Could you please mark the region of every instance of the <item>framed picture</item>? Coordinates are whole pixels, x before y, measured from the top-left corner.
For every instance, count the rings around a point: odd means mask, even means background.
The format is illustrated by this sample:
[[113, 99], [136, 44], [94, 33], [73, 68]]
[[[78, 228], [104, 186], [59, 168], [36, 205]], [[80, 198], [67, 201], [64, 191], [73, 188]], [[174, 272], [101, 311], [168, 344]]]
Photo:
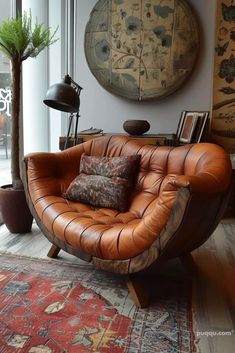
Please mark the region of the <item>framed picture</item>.
[[209, 111], [202, 111], [200, 112], [196, 112], [196, 113], [198, 117], [196, 126], [193, 138], [193, 142], [199, 143], [201, 141], [203, 134], [203, 133], [205, 130], [206, 124], [209, 118]]
[[177, 129], [176, 134], [176, 138], [179, 143], [198, 143], [201, 141], [209, 116], [209, 111], [183, 111], [180, 118]]
[[190, 143], [192, 140], [193, 134], [197, 123], [198, 117], [197, 113], [196, 112], [192, 112], [186, 111], [184, 116], [182, 118], [182, 125], [181, 130], [179, 134], [179, 142], [182, 143]]
[[183, 125], [184, 119], [187, 111], [183, 111], [181, 114], [181, 117], [180, 117], [176, 132], [176, 140], [178, 141], [180, 136]]

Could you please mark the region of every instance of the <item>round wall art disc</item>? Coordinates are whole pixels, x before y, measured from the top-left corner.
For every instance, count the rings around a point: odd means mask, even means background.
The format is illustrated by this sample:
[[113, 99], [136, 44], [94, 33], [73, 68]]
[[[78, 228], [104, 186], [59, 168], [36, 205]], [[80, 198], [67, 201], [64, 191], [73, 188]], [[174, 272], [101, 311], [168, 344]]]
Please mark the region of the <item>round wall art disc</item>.
[[186, 0], [98, 0], [92, 11], [85, 32], [85, 53], [90, 70], [101, 85], [111, 93], [131, 99], [138, 100], [158, 99], [170, 94], [179, 88], [191, 72], [194, 66], [199, 46], [198, 26], [195, 16]]

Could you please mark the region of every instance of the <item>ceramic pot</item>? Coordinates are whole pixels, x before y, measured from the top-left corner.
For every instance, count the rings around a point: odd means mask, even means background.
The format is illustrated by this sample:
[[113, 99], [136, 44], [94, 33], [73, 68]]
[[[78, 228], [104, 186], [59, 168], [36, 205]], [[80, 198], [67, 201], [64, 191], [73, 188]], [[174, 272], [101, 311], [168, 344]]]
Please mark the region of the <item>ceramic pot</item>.
[[12, 185], [5, 185], [0, 187], [0, 211], [2, 218], [3, 222], [11, 233], [26, 233], [31, 231], [32, 224], [33, 218], [30, 212], [29, 208], [27, 204], [24, 190], [17, 190], [13, 189]]
[[126, 120], [123, 125], [123, 128], [128, 134], [133, 135], [141, 135], [146, 132], [150, 129], [150, 124], [145, 120]]

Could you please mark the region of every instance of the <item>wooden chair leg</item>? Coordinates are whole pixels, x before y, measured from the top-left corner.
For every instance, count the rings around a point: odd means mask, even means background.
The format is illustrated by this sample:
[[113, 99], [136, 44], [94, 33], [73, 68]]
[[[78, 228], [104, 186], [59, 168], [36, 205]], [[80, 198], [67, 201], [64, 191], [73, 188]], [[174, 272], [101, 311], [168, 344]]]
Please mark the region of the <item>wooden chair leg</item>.
[[186, 271], [195, 276], [197, 276], [199, 274], [199, 270], [197, 265], [195, 261], [194, 260], [193, 256], [189, 253], [181, 256], [180, 257], [181, 262], [186, 270]]
[[143, 283], [139, 277], [133, 275], [129, 275], [127, 279], [127, 286], [131, 297], [135, 305], [140, 308], [144, 308], [148, 307], [149, 303], [147, 296], [144, 290], [144, 286]]
[[53, 244], [50, 249], [47, 255], [48, 257], [52, 258], [56, 258], [59, 253], [61, 249], [57, 246]]

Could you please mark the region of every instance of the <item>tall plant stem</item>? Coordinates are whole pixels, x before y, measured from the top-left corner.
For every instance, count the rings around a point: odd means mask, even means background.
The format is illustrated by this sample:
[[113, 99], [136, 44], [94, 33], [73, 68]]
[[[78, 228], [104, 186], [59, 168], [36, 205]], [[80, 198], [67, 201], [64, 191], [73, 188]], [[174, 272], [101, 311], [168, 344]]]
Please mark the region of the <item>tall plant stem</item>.
[[22, 63], [19, 58], [15, 58], [11, 60], [12, 68], [12, 125], [11, 148], [11, 170], [13, 189], [23, 189], [23, 185], [20, 176], [19, 152], [19, 120], [20, 110], [21, 74]]

